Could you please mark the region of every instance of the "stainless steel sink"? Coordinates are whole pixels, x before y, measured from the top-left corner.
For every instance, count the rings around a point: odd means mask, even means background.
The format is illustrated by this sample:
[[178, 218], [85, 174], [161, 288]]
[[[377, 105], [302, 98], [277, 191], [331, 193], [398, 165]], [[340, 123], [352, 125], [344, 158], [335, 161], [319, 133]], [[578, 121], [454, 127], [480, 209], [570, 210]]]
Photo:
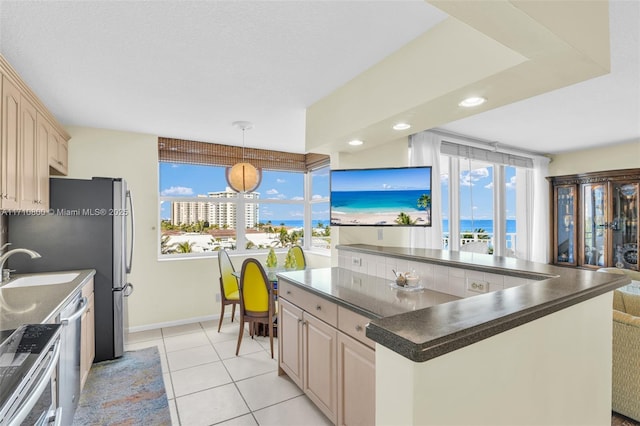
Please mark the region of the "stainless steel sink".
[[37, 286], [58, 284], [67, 283], [72, 281], [79, 276], [79, 273], [73, 272], [71, 273], [61, 273], [41, 274], [30, 276], [20, 277], [10, 281], [6, 284], [1, 286], [3, 288], [11, 288], [33, 286]]

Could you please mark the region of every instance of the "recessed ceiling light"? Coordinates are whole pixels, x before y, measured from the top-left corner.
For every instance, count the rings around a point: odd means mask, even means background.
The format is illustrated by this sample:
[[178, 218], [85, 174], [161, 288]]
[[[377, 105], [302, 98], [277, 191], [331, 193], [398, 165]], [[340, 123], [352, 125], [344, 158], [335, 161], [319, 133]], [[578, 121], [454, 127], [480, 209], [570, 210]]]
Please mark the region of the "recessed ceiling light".
[[355, 146], [359, 146], [363, 144], [364, 142], [361, 140], [352, 140], [347, 143], [350, 145]]
[[411, 126], [410, 124], [406, 123], [398, 123], [393, 126], [394, 131], [395, 130], [405, 130], [410, 128]]
[[478, 106], [486, 102], [487, 100], [486, 98], [482, 97], [468, 97], [459, 103], [459, 106], [466, 107], [473, 107]]

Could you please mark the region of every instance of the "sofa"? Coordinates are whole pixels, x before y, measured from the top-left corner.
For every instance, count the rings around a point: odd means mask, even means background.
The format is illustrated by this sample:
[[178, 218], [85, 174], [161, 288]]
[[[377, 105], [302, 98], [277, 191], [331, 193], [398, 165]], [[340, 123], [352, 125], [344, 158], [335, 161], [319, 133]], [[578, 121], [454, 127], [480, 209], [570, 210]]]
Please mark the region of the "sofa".
[[637, 286], [639, 290], [627, 291], [623, 288], [614, 291], [613, 312], [613, 348], [612, 355], [613, 359], [612, 374], [612, 407], [613, 411], [640, 422], [640, 272], [628, 270], [623, 270], [612, 268], [607, 268], [602, 272], [622, 273], [628, 275], [634, 281], [632, 285]]

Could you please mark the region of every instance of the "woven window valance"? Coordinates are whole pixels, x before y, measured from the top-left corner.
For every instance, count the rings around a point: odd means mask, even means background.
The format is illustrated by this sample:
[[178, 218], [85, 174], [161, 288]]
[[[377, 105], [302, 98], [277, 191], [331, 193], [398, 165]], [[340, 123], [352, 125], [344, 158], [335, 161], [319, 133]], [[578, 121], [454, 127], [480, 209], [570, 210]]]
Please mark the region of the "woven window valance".
[[[159, 161], [187, 164], [224, 166], [231, 166], [243, 160], [243, 148], [235, 146], [170, 138], [158, 137], [158, 146]], [[315, 153], [301, 154], [251, 148], [244, 148], [244, 160], [259, 168], [270, 170], [293, 171], [308, 171], [329, 164], [329, 156]]]

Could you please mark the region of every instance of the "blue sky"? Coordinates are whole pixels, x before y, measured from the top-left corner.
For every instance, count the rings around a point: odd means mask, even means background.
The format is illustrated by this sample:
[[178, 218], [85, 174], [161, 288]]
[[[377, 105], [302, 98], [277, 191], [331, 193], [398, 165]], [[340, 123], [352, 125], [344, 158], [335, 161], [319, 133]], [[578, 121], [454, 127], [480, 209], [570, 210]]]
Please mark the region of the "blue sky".
[[[466, 220], [473, 218], [480, 220], [489, 220], [493, 219], [493, 167], [480, 167], [472, 169], [470, 174], [468, 170], [461, 171], [460, 178], [460, 213], [461, 219]], [[505, 167], [505, 179], [507, 183], [506, 190], [507, 208], [506, 219], [515, 219], [516, 214], [515, 191], [515, 167]], [[441, 176], [443, 202], [446, 207], [446, 200], [448, 200], [449, 186], [448, 184], [449, 176]], [[448, 218], [448, 208], [443, 209], [443, 218]]]
[[331, 174], [331, 188], [335, 191], [373, 191], [401, 189], [411, 190], [430, 189], [431, 183], [431, 168], [402, 168], [380, 169], [342, 170], [334, 170]]
[[[224, 191], [227, 186], [223, 167], [218, 167], [176, 164], [160, 162], [160, 196], [179, 197], [194, 197], [212, 192]], [[460, 202], [461, 212], [461, 219], [470, 219], [473, 211], [474, 220], [493, 219], [493, 168], [489, 167], [474, 168], [470, 173], [463, 171], [460, 178], [461, 196]], [[303, 175], [299, 173], [268, 171], [263, 174], [263, 178], [258, 191], [261, 199], [295, 200], [303, 197]], [[358, 178], [357, 185], [348, 179], [347, 175], [334, 174], [332, 184], [342, 189], [353, 188], [361, 190], [377, 190], [392, 187], [406, 186], [407, 182], [417, 181], [416, 176], [408, 177], [399, 172], [400, 169], [392, 169], [396, 177], [392, 179], [387, 172], [369, 173], [366, 179]], [[284, 204], [265, 204], [261, 206], [260, 221], [265, 222], [271, 220], [275, 225], [284, 220], [302, 220], [302, 207]], [[506, 166], [507, 196], [507, 219], [515, 219], [515, 168]], [[312, 179], [313, 197], [329, 199], [329, 174], [327, 170], [324, 174], [316, 173]], [[315, 219], [320, 219], [328, 223], [329, 213], [328, 201], [313, 208]], [[449, 176], [442, 176], [443, 218], [448, 218], [447, 205], [449, 187], [448, 182]], [[167, 203], [161, 205], [161, 218], [170, 219], [170, 209]], [[412, 173], [410, 167], [407, 172]]]
[[[160, 195], [168, 197], [195, 197], [212, 192], [224, 191], [228, 185], [226, 181], [224, 167], [219, 167], [179, 164], [160, 162]], [[271, 171], [264, 171], [261, 184], [256, 191], [260, 193], [260, 199], [293, 200], [303, 200], [304, 178], [302, 173]], [[275, 204], [262, 204], [260, 214], [260, 221], [265, 222], [270, 220], [275, 224], [279, 224], [283, 220], [302, 220], [302, 206], [298, 206]], [[324, 173], [315, 173], [313, 180], [313, 197], [317, 199], [323, 197], [328, 200], [329, 195], [328, 188], [329, 176], [328, 171]], [[169, 203], [162, 203], [161, 208], [161, 219], [169, 219], [171, 215]], [[315, 209], [316, 216], [325, 216], [327, 224], [329, 215], [327, 202], [326, 209]]]

